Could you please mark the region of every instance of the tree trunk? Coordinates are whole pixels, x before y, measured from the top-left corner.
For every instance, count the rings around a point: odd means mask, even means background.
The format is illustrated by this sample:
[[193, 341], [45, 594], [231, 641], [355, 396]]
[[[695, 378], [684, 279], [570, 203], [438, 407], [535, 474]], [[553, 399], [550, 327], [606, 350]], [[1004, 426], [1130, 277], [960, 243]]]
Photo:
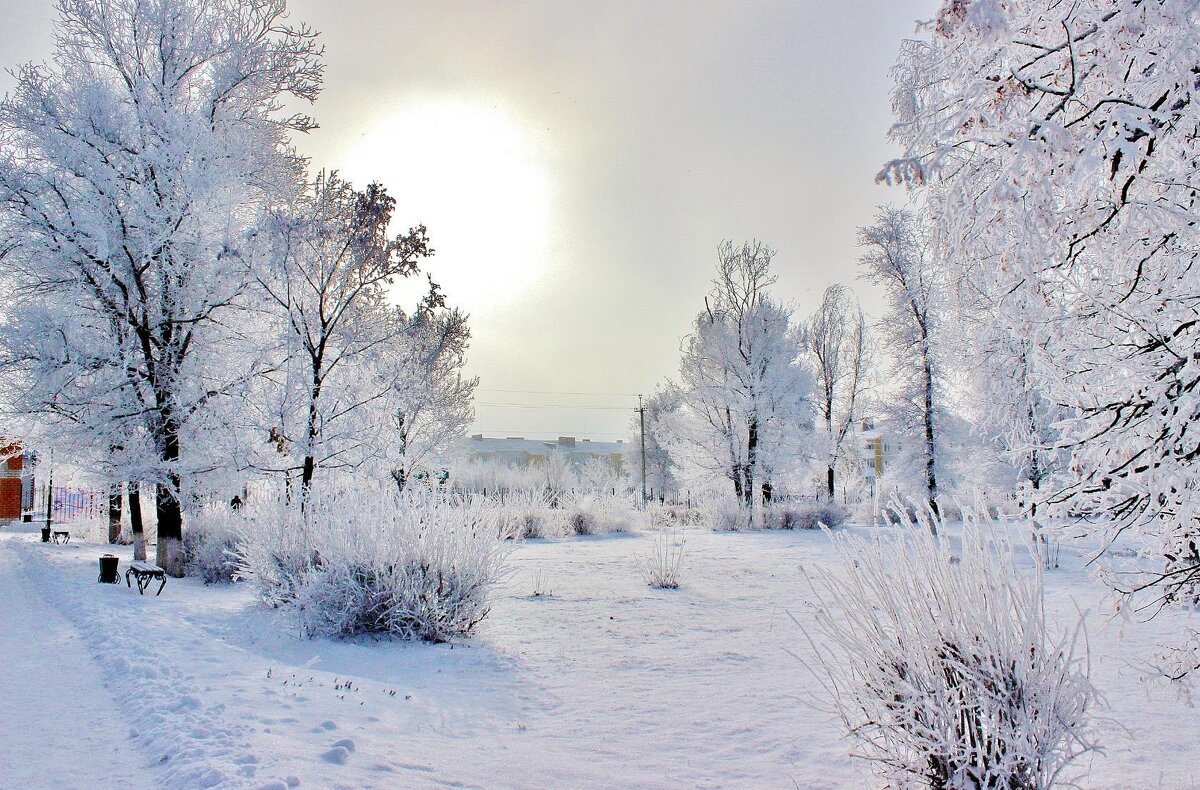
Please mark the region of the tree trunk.
[[130, 518], [134, 549], [134, 561], [146, 561], [146, 545], [144, 531], [140, 493], [140, 483], [130, 481], [127, 485]]
[[[936, 443], [935, 439], [933, 381], [932, 365], [929, 355], [928, 338], [923, 343], [924, 359], [924, 417], [927, 490], [930, 510], [935, 519], [940, 515], [937, 499], [938, 494], [935, 465], [936, 457]], [[930, 529], [937, 536], [937, 524], [931, 520]]]
[[178, 427], [169, 421], [163, 430], [162, 461], [168, 470], [167, 483], [157, 483], [156, 489], [157, 540], [156, 547], [156, 564], [163, 568], [169, 576], [180, 577], [185, 576], [182, 537], [182, 512], [180, 500], [180, 479], [176, 467], [179, 457], [179, 446]]
[[758, 444], [758, 423], [756, 417], [752, 417], [748, 425], [747, 462], [743, 467], [744, 480], [743, 487], [744, 502], [749, 509], [753, 509], [754, 475]]
[[400, 492], [404, 491], [407, 482], [408, 474], [406, 466], [407, 456], [407, 432], [405, 416], [402, 412], [397, 413], [399, 441], [399, 464], [397, 468], [392, 471], [392, 475], [397, 485]]
[[318, 424], [319, 418], [318, 405], [322, 387], [322, 382], [320, 372], [320, 357], [312, 360], [313, 376], [310, 394], [308, 421], [306, 432], [307, 440], [302, 468], [300, 491], [300, 507], [303, 512], [306, 508], [307, 502], [315, 472], [316, 465], [315, 458], [315, 445], [319, 432]]
[[835, 495], [835, 471], [834, 467], [831, 463], [827, 468], [827, 491], [829, 499], [832, 501]]
[[120, 542], [122, 523], [122, 487], [120, 483], [111, 483], [109, 487], [108, 500], [108, 541], [111, 545]]
[[302, 511], [306, 507], [308, 495], [315, 472], [315, 458], [310, 454], [305, 456], [303, 463], [300, 485], [300, 504]]
[[1047, 539], [1037, 518], [1037, 508], [1040, 489], [1040, 482], [1042, 475], [1037, 450], [1033, 450], [1030, 457], [1030, 465], [1029, 480], [1031, 484], [1031, 500], [1029, 508], [1034, 545], [1036, 550], [1040, 556], [1044, 567], [1050, 568], [1050, 559]]

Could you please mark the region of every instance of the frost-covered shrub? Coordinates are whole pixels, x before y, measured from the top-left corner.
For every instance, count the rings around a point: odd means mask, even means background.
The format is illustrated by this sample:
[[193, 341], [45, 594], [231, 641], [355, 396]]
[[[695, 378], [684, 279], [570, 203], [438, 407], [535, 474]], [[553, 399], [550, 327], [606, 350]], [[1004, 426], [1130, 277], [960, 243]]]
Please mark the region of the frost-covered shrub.
[[280, 497], [262, 496], [242, 507], [245, 518], [245, 538], [239, 547], [236, 578], [250, 580], [260, 600], [272, 607], [284, 607], [294, 603], [309, 571], [319, 563], [320, 559], [309, 536], [311, 521]]
[[697, 508], [691, 508], [684, 505], [666, 505], [651, 502], [647, 505], [646, 510], [647, 521], [651, 528], [671, 528], [680, 526], [700, 524], [704, 521], [703, 513]]
[[814, 568], [809, 580], [816, 598], [816, 626], [805, 628], [816, 668], [836, 712], [854, 741], [857, 755], [872, 760], [895, 787], [947, 790], [1039, 790], [1056, 785], [1067, 765], [1092, 747], [1088, 710], [1096, 696], [1076, 650], [1078, 631], [1054, 634], [1046, 623], [1041, 571], [1037, 562], [1026, 572], [1017, 567], [1011, 546], [973, 531], [969, 524], [959, 555], [924, 528], [908, 528], [901, 537], [865, 539], [843, 536], [836, 541], [840, 569]]
[[506, 497], [513, 492], [539, 492], [545, 489], [544, 475], [534, 467], [519, 467], [496, 459], [481, 459], [458, 464], [451, 470], [449, 484], [452, 492], [460, 496], [485, 495], [491, 497]]
[[498, 538], [497, 509], [483, 499], [449, 501], [427, 493], [400, 494], [387, 491], [365, 494], [347, 493], [310, 500], [303, 515], [286, 503], [275, 502], [273, 523], [261, 525], [243, 552], [241, 572], [254, 580], [263, 602], [292, 609], [305, 636], [348, 636], [364, 633], [383, 633], [406, 639], [441, 641], [468, 633], [488, 614], [494, 585], [504, 576], [508, 544]]
[[721, 531], [731, 531], [744, 530], [749, 527], [749, 513], [735, 497], [714, 497], [702, 503], [700, 507], [702, 521], [712, 530]]
[[628, 505], [623, 498], [619, 498], [594, 494], [575, 494], [570, 497], [563, 511], [568, 534], [581, 535], [600, 535], [630, 531], [632, 524], [632, 515]]
[[655, 536], [650, 550], [639, 558], [640, 568], [644, 579], [649, 586], [665, 589], [676, 589], [680, 586], [686, 542], [684, 535], [676, 529]]
[[815, 502], [785, 503], [773, 504], [764, 508], [762, 512], [763, 527], [767, 529], [780, 530], [803, 529], [818, 529], [823, 526], [831, 528], [839, 526], [845, 522], [848, 514], [844, 507], [835, 502], [819, 501]]
[[543, 489], [534, 491], [514, 491], [503, 497], [497, 505], [498, 530], [501, 537], [508, 539], [532, 539], [549, 537], [556, 534], [555, 522], [550, 512], [549, 500]]
[[183, 537], [184, 567], [186, 576], [200, 578], [207, 584], [233, 582], [237, 573], [242, 529], [240, 516], [226, 505], [208, 505], [188, 513], [186, 527]]

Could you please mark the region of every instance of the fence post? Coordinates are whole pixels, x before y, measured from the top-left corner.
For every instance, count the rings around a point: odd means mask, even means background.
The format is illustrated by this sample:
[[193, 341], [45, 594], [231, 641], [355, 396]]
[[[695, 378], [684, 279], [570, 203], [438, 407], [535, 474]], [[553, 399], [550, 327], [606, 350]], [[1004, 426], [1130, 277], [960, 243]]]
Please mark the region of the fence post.
[[52, 470], [48, 477], [46, 513], [46, 517], [47, 527], [52, 527], [53, 492], [53, 483]]

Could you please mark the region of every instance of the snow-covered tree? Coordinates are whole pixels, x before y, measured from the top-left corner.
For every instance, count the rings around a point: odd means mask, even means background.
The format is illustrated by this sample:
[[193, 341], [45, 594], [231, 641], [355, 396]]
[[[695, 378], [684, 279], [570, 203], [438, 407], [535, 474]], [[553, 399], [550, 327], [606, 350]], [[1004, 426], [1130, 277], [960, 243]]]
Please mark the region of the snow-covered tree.
[[463, 438], [474, 417], [473, 397], [479, 378], [463, 376], [470, 336], [467, 314], [455, 308], [448, 308], [438, 286], [431, 279], [429, 292], [411, 316], [398, 311], [391, 317], [398, 325], [393, 341], [385, 351], [384, 367], [394, 371], [390, 399], [396, 439], [391, 474], [402, 490], [413, 472], [434, 459], [443, 459]]
[[852, 427], [862, 417], [863, 393], [866, 386], [871, 353], [865, 317], [852, 292], [843, 285], [833, 284], [826, 289], [820, 306], [804, 327], [805, 348], [813, 362], [815, 375], [814, 398], [817, 424], [822, 428], [826, 445], [826, 488], [828, 497], [833, 498], [835, 491], [835, 469], [849, 456], [857, 459], [856, 449], [848, 445]]
[[1034, 338], [1045, 359], [1035, 370], [1040, 390], [1072, 416], [1061, 425], [1063, 444], [1071, 448], [1074, 481], [1046, 496], [1064, 512], [1090, 514], [1103, 533], [1140, 532], [1157, 567], [1128, 589], [1151, 588], [1169, 599], [1188, 594], [1200, 581], [1200, 511], [1197, 507], [1200, 403], [1200, 274], [1195, 253], [1200, 243], [1195, 65], [1200, 59], [1200, 7], [1189, 0], [1151, 2], [947, 0], [927, 30], [927, 40], [906, 42], [896, 69], [894, 138], [905, 148], [903, 157], [888, 164], [880, 177], [920, 188], [943, 247], [948, 277], [960, 281], [994, 272], [1003, 327]]
[[4, 277], [13, 294], [0, 317], [0, 365], [6, 386], [0, 391], [0, 406], [5, 424], [21, 435], [27, 445], [71, 459], [74, 466], [88, 470], [91, 483], [108, 487], [108, 540], [115, 543], [122, 535], [123, 498], [122, 489], [129, 477], [131, 523], [137, 559], [146, 559], [136, 477], [154, 466], [153, 453], [140, 422], [135, 379], [129, 375], [137, 365], [115, 363], [133, 351], [119, 334], [123, 328], [118, 325], [96, 325], [94, 312], [57, 304], [51, 294], [31, 293]]
[[393, 239], [387, 236], [395, 202], [379, 184], [371, 184], [361, 193], [335, 173], [316, 176], [309, 192], [276, 213], [261, 239], [266, 249], [255, 276], [279, 318], [286, 359], [274, 376], [276, 395], [269, 402], [277, 422], [266, 426], [272, 439], [258, 466], [285, 472], [298, 471], [302, 506], [319, 468], [354, 468], [381, 456], [386, 446], [384, 419], [371, 416], [382, 411], [393, 391], [394, 378], [385, 374], [381, 357], [393, 353], [396, 341], [407, 333], [407, 322], [395, 319], [385, 300], [385, 287], [395, 279], [416, 273], [420, 259], [431, 254], [423, 225]]
[[939, 474], [944, 463], [938, 411], [942, 409], [942, 378], [936, 354], [937, 314], [939, 295], [932, 245], [928, 231], [916, 214], [905, 208], [886, 206], [879, 210], [874, 225], [859, 229], [859, 243], [866, 250], [860, 260], [865, 269], [862, 276], [885, 289], [890, 309], [877, 326], [885, 348], [893, 359], [892, 391], [888, 401], [894, 424], [905, 437], [910, 439], [909, 446], [921, 448], [915, 455], [922, 470], [922, 488], [929, 508], [934, 515], [938, 514]]
[[675, 384], [669, 381], [660, 385], [643, 401], [644, 423], [641, 416], [635, 413], [632, 419], [630, 430], [631, 439], [625, 446], [624, 457], [636, 486], [640, 487], [642, 476], [642, 460], [641, 433], [644, 424], [645, 438], [645, 457], [647, 494], [676, 494], [680, 489], [680, 466], [671, 454], [671, 420], [678, 412], [682, 404], [682, 394]]
[[979, 309], [983, 304], [975, 303], [979, 324], [965, 319], [959, 325], [969, 330], [963, 344], [964, 359], [969, 368], [965, 384], [972, 403], [972, 422], [979, 437], [984, 443], [999, 449], [1002, 459], [1013, 472], [1017, 488], [1006, 493], [1016, 493], [1027, 514], [1037, 523], [1039, 515], [1038, 505], [1044, 493], [1067, 479], [1069, 456], [1060, 446], [1059, 422], [1068, 416], [1068, 412], [1050, 400], [1042, 383], [1039, 368], [1046, 354], [1030, 337], [995, 326], [992, 312]]
[[293, 187], [300, 162], [288, 149], [288, 133], [313, 128], [308, 117], [279, 112], [285, 97], [314, 100], [320, 85], [319, 49], [309, 28], [287, 26], [284, 0], [159, 0], [155, 1], [61, 0], [53, 64], [23, 66], [16, 74], [17, 85], [0, 106], [0, 204], [3, 215], [5, 262], [20, 298], [40, 297], [59, 314], [78, 312], [96, 333], [98, 369], [122, 372], [123, 401], [137, 404], [132, 414], [102, 409], [107, 418], [127, 417], [154, 450], [143, 479], [155, 483], [158, 530], [157, 562], [173, 575], [182, 575], [182, 482], [204, 453], [202, 423], [208, 405], [255, 370], [252, 362], [230, 363], [237, 355], [229, 330], [252, 300], [243, 258], [244, 242], [265, 203]]
[[738, 247], [727, 241], [719, 246], [718, 267], [713, 289], [684, 344], [680, 368], [682, 419], [676, 420], [675, 442], [692, 464], [712, 478], [729, 480], [741, 505], [753, 514], [757, 493], [769, 502], [775, 480], [802, 454], [811, 417], [811, 376], [800, 361], [802, 346], [799, 331], [791, 324], [792, 310], [774, 301], [766, 291], [776, 280], [769, 270], [774, 252], [759, 242], [748, 242]]

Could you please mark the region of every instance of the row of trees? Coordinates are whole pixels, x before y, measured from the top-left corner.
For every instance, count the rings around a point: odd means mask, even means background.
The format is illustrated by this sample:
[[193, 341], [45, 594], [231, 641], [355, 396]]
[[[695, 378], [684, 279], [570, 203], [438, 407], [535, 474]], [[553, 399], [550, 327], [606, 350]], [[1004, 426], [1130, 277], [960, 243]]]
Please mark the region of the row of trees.
[[[1124, 534], [1141, 535], [1148, 565], [1116, 580], [1119, 590], [1152, 592], [1156, 601], [1196, 601], [1200, 587], [1200, 512], [1197, 508], [1200, 402], [1200, 271], [1197, 267], [1198, 230], [1195, 65], [1200, 44], [1196, 4], [1175, 0], [1139, 3], [974, 0], [944, 3], [925, 39], [906, 42], [895, 68], [893, 137], [905, 155], [887, 164], [879, 179], [908, 186], [916, 210], [887, 209], [867, 237], [877, 252], [911, 239], [924, 250], [909, 253], [944, 299], [941, 320], [954, 323], [953, 343], [968, 372], [958, 384], [981, 405], [976, 420], [1018, 470], [1037, 512], [1066, 517], [1109, 542]], [[937, 363], [930, 369], [935, 403], [925, 408], [936, 437]], [[1200, 663], [1182, 655], [1174, 673], [1182, 675]], [[915, 317], [925, 308], [916, 297], [908, 304]]]
[[460, 374], [469, 336], [465, 314], [448, 308], [436, 284], [412, 314], [388, 304], [386, 288], [396, 277], [410, 277], [432, 253], [424, 226], [389, 236], [395, 202], [379, 184], [358, 190], [335, 174], [308, 175], [308, 163], [291, 147], [290, 135], [314, 129], [314, 120], [284, 107], [317, 99], [323, 72], [314, 31], [288, 24], [284, 0], [158, 0], [154, 2], [60, 1], [54, 61], [20, 68], [15, 89], [0, 105], [0, 234], [5, 298], [0, 333], [6, 423], [45, 447], [59, 447], [112, 480], [153, 485], [158, 534], [157, 562], [174, 575], [182, 575], [182, 525], [187, 501], [260, 471], [293, 479], [301, 504], [324, 470], [370, 467], [404, 485], [412, 469], [470, 422], [473, 382]]
[[667, 381], [645, 402], [647, 483], [658, 490], [678, 490], [681, 478], [727, 486], [749, 514], [761, 503], [769, 503], [781, 482], [793, 480], [814, 462], [822, 468], [821, 492], [834, 496], [836, 470], [857, 462], [852, 430], [864, 409], [872, 350], [863, 313], [849, 290], [837, 284], [827, 289], [820, 307], [808, 321], [796, 321], [793, 308], [772, 297], [770, 289], [777, 279], [770, 269], [775, 252], [757, 240], [737, 245], [727, 241], [720, 244], [714, 285], [682, 346], [678, 382]]

